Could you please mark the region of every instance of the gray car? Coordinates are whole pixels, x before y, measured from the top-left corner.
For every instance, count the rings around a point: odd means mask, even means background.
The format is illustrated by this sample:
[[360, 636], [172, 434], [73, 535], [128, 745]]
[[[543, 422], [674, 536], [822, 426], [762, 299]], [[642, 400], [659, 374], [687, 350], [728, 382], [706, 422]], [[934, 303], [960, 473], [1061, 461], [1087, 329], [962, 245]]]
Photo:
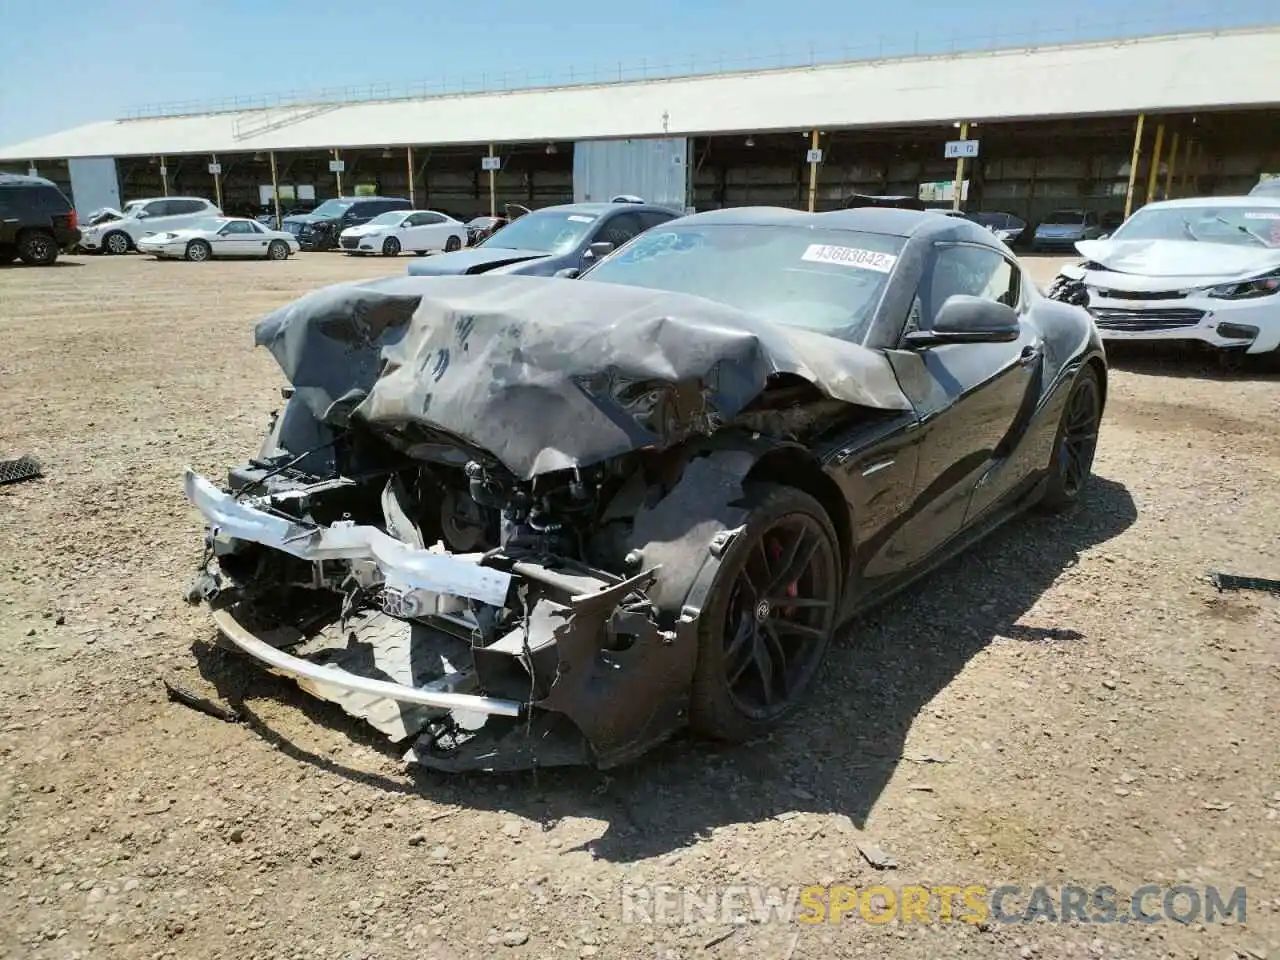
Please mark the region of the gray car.
[[411, 263], [408, 268], [409, 276], [434, 276], [463, 275], [497, 272], [538, 276], [553, 276], [562, 271], [583, 269], [646, 230], [682, 216], [680, 212], [654, 204], [628, 202], [561, 204], [533, 211], [507, 224], [476, 246]]
[[1076, 242], [1099, 239], [1103, 232], [1098, 215], [1094, 211], [1074, 210], [1059, 210], [1051, 213], [1041, 221], [1034, 231], [1031, 244], [1033, 252], [1073, 251]]

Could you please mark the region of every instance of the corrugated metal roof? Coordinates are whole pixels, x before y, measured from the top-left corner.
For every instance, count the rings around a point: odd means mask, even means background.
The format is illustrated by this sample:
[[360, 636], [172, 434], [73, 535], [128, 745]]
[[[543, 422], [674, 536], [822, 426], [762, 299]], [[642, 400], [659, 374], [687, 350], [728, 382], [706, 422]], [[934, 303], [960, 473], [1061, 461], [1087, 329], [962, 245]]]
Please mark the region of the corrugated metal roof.
[[1186, 34], [1066, 46], [1034, 48], [666, 80], [408, 100], [282, 107], [277, 109], [97, 123], [0, 149], [0, 160], [35, 160], [93, 156], [134, 156], [387, 146], [501, 143], [858, 127], [1176, 110], [1280, 105], [1280, 27], [1236, 32]]

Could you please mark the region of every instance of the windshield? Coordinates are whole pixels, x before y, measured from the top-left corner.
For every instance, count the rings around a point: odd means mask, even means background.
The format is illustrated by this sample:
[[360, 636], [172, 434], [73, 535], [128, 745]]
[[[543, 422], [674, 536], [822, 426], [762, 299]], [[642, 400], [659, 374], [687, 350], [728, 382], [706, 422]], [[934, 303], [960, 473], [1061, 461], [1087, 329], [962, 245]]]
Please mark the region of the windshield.
[[564, 254], [577, 247], [598, 218], [593, 215], [561, 211], [545, 210], [521, 216], [493, 234], [480, 245], [487, 248], [524, 249], [553, 254]]
[[583, 276], [583, 281], [608, 282], [690, 294], [723, 303], [765, 320], [795, 326], [854, 341], [864, 337], [905, 240], [897, 236], [790, 226], [717, 224], [658, 227], [640, 235], [617, 254], [602, 261]]
[[1083, 223], [1085, 216], [1082, 212], [1076, 211], [1055, 211], [1047, 216], [1042, 222], [1044, 225], [1079, 225]]
[[182, 229], [202, 231], [216, 231], [222, 228], [228, 221], [224, 219], [210, 218], [195, 221]]
[[312, 212], [316, 217], [331, 218], [335, 218], [339, 217], [349, 209], [355, 201], [347, 200], [331, 199], [325, 201]]
[[1274, 248], [1280, 247], [1280, 206], [1207, 206], [1149, 207], [1137, 212], [1112, 235], [1113, 240], [1171, 240], [1194, 241]]
[[391, 211], [380, 215], [369, 221], [369, 225], [398, 225], [408, 214], [404, 211]]

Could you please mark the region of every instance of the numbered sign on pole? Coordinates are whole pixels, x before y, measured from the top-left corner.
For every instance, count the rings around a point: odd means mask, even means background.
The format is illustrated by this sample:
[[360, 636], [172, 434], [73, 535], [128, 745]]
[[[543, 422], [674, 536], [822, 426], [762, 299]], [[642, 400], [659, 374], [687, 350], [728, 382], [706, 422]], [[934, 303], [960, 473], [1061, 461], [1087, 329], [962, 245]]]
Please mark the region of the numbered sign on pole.
[[979, 156], [979, 140], [959, 140], [945, 142], [944, 159], [964, 159], [975, 158]]
[[482, 158], [481, 167], [481, 171], [499, 171], [501, 168], [501, 158], [496, 156], [487, 156]]
[[328, 165], [331, 173], [341, 173], [345, 171], [345, 161], [339, 160], [331, 160]]
[[212, 175], [218, 175], [222, 172], [222, 168], [221, 164], [217, 162], [213, 162], [208, 165], [208, 172]]
[[806, 158], [806, 162], [810, 164], [821, 164], [823, 161], [823, 151], [820, 149], [811, 149], [807, 151]]

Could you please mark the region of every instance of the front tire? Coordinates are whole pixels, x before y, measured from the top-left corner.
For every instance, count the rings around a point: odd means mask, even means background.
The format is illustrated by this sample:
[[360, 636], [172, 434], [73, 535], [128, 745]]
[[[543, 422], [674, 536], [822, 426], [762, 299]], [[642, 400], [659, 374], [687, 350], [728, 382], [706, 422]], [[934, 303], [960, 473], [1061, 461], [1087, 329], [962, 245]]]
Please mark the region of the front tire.
[[50, 266], [56, 262], [59, 252], [58, 244], [52, 235], [40, 230], [32, 230], [23, 234], [18, 241], [18, 255], [25, 264], [33, 266]]
[[382, 256], [393, 257], [399, 255], [401, 248], [399, 241], [393, 237], [389, 237], [384, 242], [382, 246]]
[[1098, 374], [1093, 364], [1086, 364], [1076, 376], [1065, 404], [1056, 437], [1047, 489], [1039, 505], [1046, 512], [1060, 512], [1067, 509], [1079, 500], [1091, 475], [1102, 411], [1102, 385]]
[[132, 245], [128, 236], [123, 231], [115, 231], [106, 235], [103, 240], [102, 249], [105, 252], [112, 255], [123, 255], [128, 253]]
[[187, 246], [185, 254], [185, 259], [192, 262], [205, 262], [211, 258], [212, 252], [210, 245], [206, 241], [197, 239], [190, 242]]
[[725, 555], [700, 620], [698, 659], [691, 691], [690, 726], [698, 735], [734, 743], [747, 740], [769, 731], [797, 707], [813, 681], [837, 625], [843, 577], [836, 534], [824, 509], [812, 496], [791, 487], [756, 484], [746, 490], [751, 509], [747, 524]]
[[269, 243], [267, 254], [269, 260], [282, 261], [288, 258], [289, 254], [289, 250], [288, 246], [284, 241], [276, 240]]
[[462, 248], [462, 242], [455, 234], [447, 239], [444, 249], [445, 252], [454, 252]]

